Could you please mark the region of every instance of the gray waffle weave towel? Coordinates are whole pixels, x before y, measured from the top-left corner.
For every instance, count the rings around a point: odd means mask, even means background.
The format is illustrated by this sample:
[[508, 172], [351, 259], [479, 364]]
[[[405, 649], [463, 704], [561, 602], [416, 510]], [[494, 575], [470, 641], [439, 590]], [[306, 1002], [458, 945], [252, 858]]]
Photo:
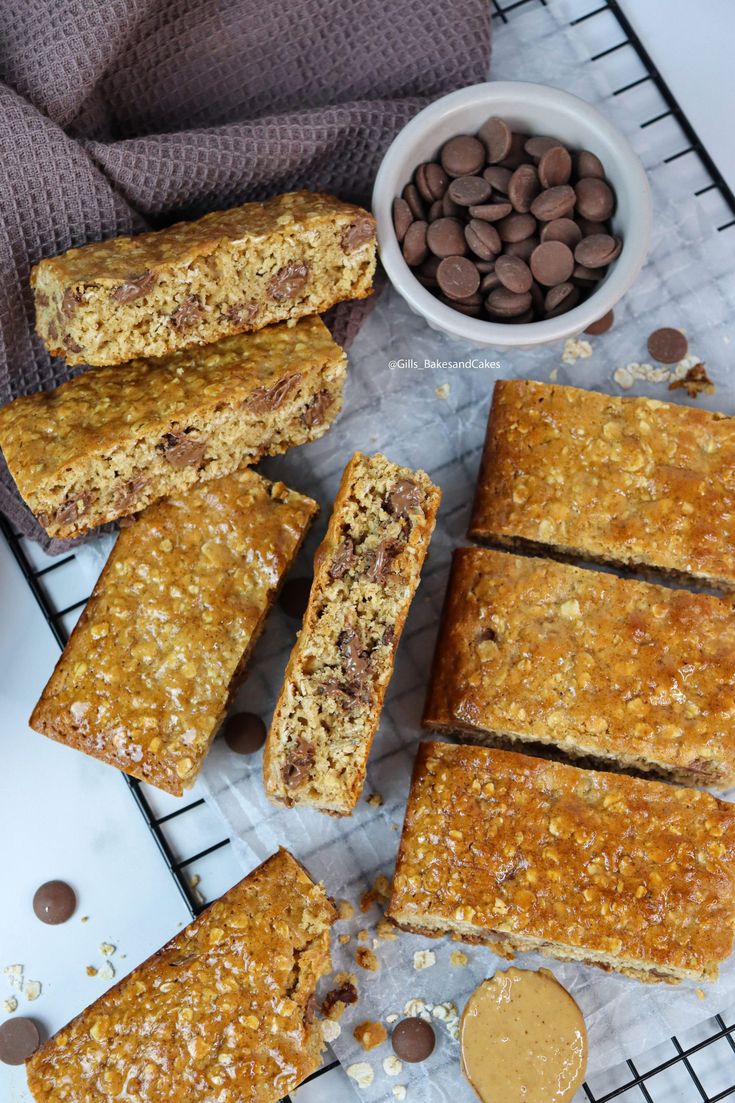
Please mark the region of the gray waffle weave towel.
[[[482, 80], [487, 72], [490, 44], [490, 0], [3, 0], [0, 49], [0, 406], [16, 396], [59, 385], [73, 374], [61, 360], [50, 358], [34, 333], [29, 271], [37, 260], [87, 242], [145, 229], [299, 187], [331, 192], [367, 204], [380, 157], [395, 134], [424, 103], [455, 88]], [[49, 540], [22, 503], [3, 461], [0, 465], [0, 508], [21, 531], [56, 553], [69, 544]], [[336, 339], [349, 344], [366, 309], [358, 305], [338, 307], [330, 320]]]

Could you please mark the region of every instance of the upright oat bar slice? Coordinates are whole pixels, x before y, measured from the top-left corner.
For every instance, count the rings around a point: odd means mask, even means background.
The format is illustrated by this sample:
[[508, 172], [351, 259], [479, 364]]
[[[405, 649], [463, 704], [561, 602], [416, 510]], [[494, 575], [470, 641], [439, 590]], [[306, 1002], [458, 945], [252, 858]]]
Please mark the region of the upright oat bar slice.
[[378, 723], [396, 652], [434, 526], [440, 493], [424, 472], [400, 467], [379, 454], [370, 457], [357, 452], [345, 469], [325, 538], [316, 554], [314, 578], [301, 632], [290, 658], [268, 736], [264, 760], [265, 787], [270, 799], [289, 805], [308, 805], [328, 814], [350, 815], [363, 789], [369, 752]]
[[27, 1062], [28, 1083], [36, 1103], [108, 1103], [124, 1099], [145, 1103], [198, 1103], [207, 1099], [222, 1103], [275, 1103], [319, 1067], [323, 1036], [312, 1012], [317, 981], [330, 969], [330, 929], [337, 913], [324, 891], [286, 850], [281, 849], [211, 906], [203, 914], [60, 1031]]
[[730, 600], [633, 581], [552, 561], [475, 548], [462, 548], [455, 551], [424, 718], [428, 728], [462, 733], [466, 739], [491, 745], [510, 743], [522, 749], [524, 743], [557, 748], [571, 757], [593, 758], [604, 765], [643, 770], [690, 785], [735, 786], [735, 621]]
[[235, 335], [203, 349], [183, 350], [155, 360], [137, 360], [120, 367], [85, 372], [55, 390], [20, 398], [0, 410], [0, 447], [22, 495], [51, 537], [77, 537], [101, 524], [132, 513], [165, 496], [180, 493], [196, 483], [228, 474], [241, 466], [322, 436], [340, 411], [347, 359], [317, 316], [290, 325], [280, 324], [254, 334]]
[[318, 506], [312, 500], [245, 469], [224, 478], [197, 485], [184, 496], [175, 496], [147, 508], [131, 526], [123, 528], [91, 597], [31, 717], [30, 727], [178, 796], [193, 784], [287, 569], [295, 557]]
[[735, 807], [703, 792], [625, 776], [585, 770], [505, 751], [428, 742], [419, 746], [388, 913], [399, 926], [429, 936], [449, 934], [462, 941], [489, 943], [500, 954], [534, 950], [555, 959], [580, 961], [647, 981], [713, 980], [732, 949], [735, 920]]
[[623, 566], [652, 568], [672, 577], [707, 583], [728, 590], [735, 589], [735, 420], [721, 414], [640, 398], [616, 398], [594, 392], [524, 380], [496, 383], [469, 535], [478, 541], [529, 549], [544, 548], [557, 555], [582, 557]]
[[38, 263], [30, 274], [35, 296], [37, 331], [53, 355], [64, 355], [70, 364], [115, 365], [137, 357], [160, 356], [191, 345], [211, 343], [233, 334], [258, 330], [270, 324], [322, 312], [340, 301], [365, 297], [371, 292], [376, 259], [375, 221], [367, 211], [324, 194], [295, 192], [206, 215], [195, 222], [182, 222], [156, 232], [117, 238], [84, 246]]

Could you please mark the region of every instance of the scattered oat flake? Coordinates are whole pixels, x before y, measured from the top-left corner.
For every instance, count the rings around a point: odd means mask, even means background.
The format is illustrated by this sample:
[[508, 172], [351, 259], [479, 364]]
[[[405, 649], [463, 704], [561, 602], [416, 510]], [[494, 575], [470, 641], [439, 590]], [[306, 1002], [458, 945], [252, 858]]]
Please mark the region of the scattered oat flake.
[[3, 1000], [3, 1009], [6, 1014], [11, 1014], [17, 1010], [18, 1004], [17, 997], [11, 996]]
[[390, 1024], [397, 1022], [400, 1016], [394, 1013], [386, 1015], [386, 1022]]
[[109, 961], [106, 961], [97, 973], [98, 977], [103, 980], [112, 980], [115, 976], [115, 971], [112, 965]]
[[367, 971], [376, 972], [380, 970], [380, 964], [374, 952], [370, 949], [364, 946], [358, 948], [355, 954], [355, 959], [358, 965]]
[[430, 950], [421, 950], [415, 952], [413, 956], [413, 966], [416, 971], [421, 971], [434, 966], [436, 959], [436, 955], [434, 951]]
[[435, 393], [438, 398], [443, 399], [447, 399], [450, 393], [450, 386], [447, 382], [439, 385], [435, 389]]
[[359, 1062], [347, 1067], [346, 1071], [348, 1076], [353, 1079], [359, 1088], [367, 1088], [373, 1083], [374, 1077], [374, 1071], [370, 1064], [366, 1062]]
[[678, 376], [669, 385], [669, 390], [685, 389], [690, 398], [696, 398], [700, 393], [711, 394], [716, 393], [716, 387], [708, 375], [704, 363], [700, 362], [688, 368], [682, 376]]
[[34, 1001], [41, 995], [42, 987], [41, 983], [39, 981], [31, 980], [25, 983], [23, 987], [23, 993], [28, 1001]]
[[403, 1012], [405, 1016], [410, 1017], [420, 1016], [418, 1017], [426, 1016], [427, 1008], [426, 1002], [419, 998], [414, 998], [408, 1000], [404, 1007]]
[[392, 1089], [392, 1094], [397, 1100], [401, 1101], [406, 1099], [407, 1092], [407, 1088], [403, 1085], [395, 1085]]
[[549, 381], [552, 383], [556, 383], [558, 379], [558, 368], [555, 367], [550, 371], [549, 376]]
[[388, 1037], [387, 1031], [381, 1023], [368, 1020], [357, 1025], [353, 1031], [353, 1035], [356, 1040], [366, 1051], [370, 1051], [383, 1043]]
[[348, 900], [340, 900], [337, 905], [338, 917], [339, 920], [348, 920], [354, 917], [355, 913], [353, 905]]
[[89, 977], [93, 977], [97, 976], [98, 971], [96, 967], [92, 965], [86, 965], [86, 973]]
[[453, 950], [450, 955], [450, 965], [457, 967], [463, 967], [468, 965], [469, 959], [467, 954], [460, 950]]
[[568, 338], [565, 343], [561, 359], [564, 364], [571, 365], [575, 364], [578, 359], [588, 359], [592, 354], [592, 346], [589, 341], [579, 338]]
[[388, 1076], [397, 1076], [401, 1074], [403, 1067], [402, 1061], [395, 1055], [391, 1054], [383, 1059], [383, 1069]]
[[614, 381], [623, 389], [629, 389], [633, 386], [634, 378], [628, 367], [619, 367], [613, 374]]
[[103, 956], [108, 957], [114, 955], [116, 951], [116, 946], [112, 944], [108, 943], [101, 943], [99, 949], [100, 952]]
[[339, 1023], [329, 1019], [321, 1020], [321, 1028], [324, 1041], [329, 1043], [335, 1041], [341, 1034], [341, 1027]]
[[379, 807], [383, 805], [383, 798], [381, 794], [377, 792], [373, 792], [367, 799], [367, 803], [372, 807]]
[[3, 973], [8, 976], [10, 986], [19, 990], [22, 989], [23, 966], [20, 964], [14, 964], [4, 967]]

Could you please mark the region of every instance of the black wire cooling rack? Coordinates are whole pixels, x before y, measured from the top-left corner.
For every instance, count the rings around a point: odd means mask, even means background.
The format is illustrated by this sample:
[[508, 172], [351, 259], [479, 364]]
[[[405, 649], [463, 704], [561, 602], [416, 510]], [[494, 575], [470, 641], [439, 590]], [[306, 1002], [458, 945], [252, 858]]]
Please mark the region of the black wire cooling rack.
[[[685, 1070], [692, 1091], [686, 1095], [686, 1103], [714, 1103], [735, 1096], [735, 1022], [729, 1023], [719, 1014], [707, 1022], [707, 1035], [686, 1048], [676, 1036], [669, 1040], [674, 1055], [642, 1072], [631, 1059], [626, 1062], [628, 1075], [624, 1074], [622, 1082], [596, 1095], [588, 1083], [583, 1089], [589, 1103], [607, 1103], [623, 1098], [654, 1103], [673, 1098], [660, 1093], [661, 1079], [672, 1069]], [[735, 227], [735, 195], [702, 142], [616, 0], [608, 0], [571, 22], [573, 26], [603, 15], [614, 17], [620, 33], [619, 41], [590, 57], [590, 65], [621, 49], [633, 49], [645, 71], [644, 75], [616, 89], [613, 96], [622, 96], [649, 81], [660, 94], [664, 109], [640, 124], [643, 129], [667, 119], [676, 120], [682, 135], [682, 146], [663, 159], [667, 165], [688, 154], [698, 158], [709, 182], [696, 190], [697, 197], [717, 190], [731, 213], [717, 228], [720, 232]], [[166, 834], [166, 825], [185, 816], [204, 803], [202, 799], [194, 800], [162, 816], [157, 816], [139, 781], [123, 775], [168, 869], [192, 916], [199, 914], [207, 905], [186, 874], [190, 867], [231, 842], [226, 838], [183, 858], [178, 858]], [[43, 578], [74, 560], [73, 552], [38, 570], [24, 548], [25, 537], [19, 533], [0, 514], [0, 528], [34, 597], [59, 647], [63, 649], [69, 634], [64, 626], [64, 618], [86, 605], [86, 598], [62, 609], [55, 609], [43, 583]], [[715, 1046], [726, 1047], [728, 1069], [733, 1070], [731, 1083], [709, 1095], [692, 1063], [695, 1056]], [[493, 20], [506, 25], [516, 12], [531, 5], [551, 6], [555, 0], [517, 0], [503, 4], [490, 0]], [[338, 1067], [337, 1060], [325, 1064], [303, 1083], [308, 1083]], [[680, 1080], [674, 1094], [677, 1100], [684, 1100]], [[291, 1103], [286, 1096], [280, 1103]]]

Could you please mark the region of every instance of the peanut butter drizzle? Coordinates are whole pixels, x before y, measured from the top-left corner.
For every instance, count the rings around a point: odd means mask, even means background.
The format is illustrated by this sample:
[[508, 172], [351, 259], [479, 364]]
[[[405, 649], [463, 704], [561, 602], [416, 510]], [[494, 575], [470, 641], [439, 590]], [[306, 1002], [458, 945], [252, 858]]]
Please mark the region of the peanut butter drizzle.
[[583, 1017], [574, 1000], [548, 970], [530, 971], [513, 967], [482, 983], [469, 998], [462, 1015], [460, 1041], [463, 1072], [482, 1103], [568, 1103], [583, 1082], [587, 1059], [587, 1036]]

